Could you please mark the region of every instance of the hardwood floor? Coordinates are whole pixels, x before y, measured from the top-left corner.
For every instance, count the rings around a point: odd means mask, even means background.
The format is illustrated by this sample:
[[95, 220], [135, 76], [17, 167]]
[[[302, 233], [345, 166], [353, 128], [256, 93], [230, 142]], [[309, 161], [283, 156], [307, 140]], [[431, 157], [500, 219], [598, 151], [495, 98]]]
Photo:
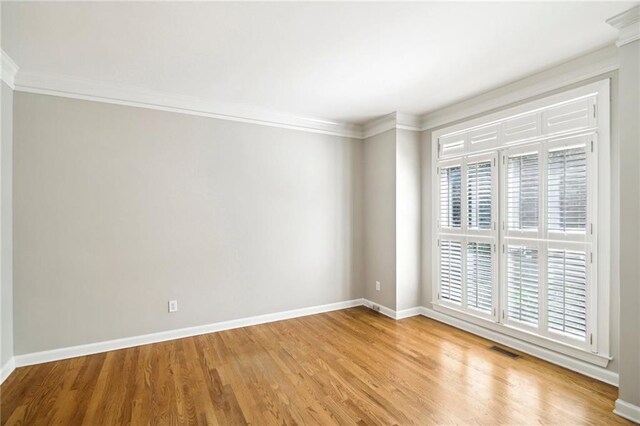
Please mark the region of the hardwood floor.
[[526, 355], [516, 361], [490, 350], [491, 342], [424, 317], [416, 317], [395, 321], [360, 306], [345, 310], [27, 367], [17, 369], [1, 387], [1, 423], [30, 425], [201, 424], [399, 424], [631, 424], [611, 412], [617, 395], [616, 388]]

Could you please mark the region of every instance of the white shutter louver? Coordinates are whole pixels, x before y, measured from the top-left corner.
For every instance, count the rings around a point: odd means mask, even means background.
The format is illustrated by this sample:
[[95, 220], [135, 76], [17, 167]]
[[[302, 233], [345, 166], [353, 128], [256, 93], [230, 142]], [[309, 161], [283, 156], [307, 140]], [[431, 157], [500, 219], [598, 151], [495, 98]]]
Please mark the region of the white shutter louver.
[[481, 229], [486, 230], [491, 229], [492, 219], [492, 168], [491, 161], [485, 161], [487, 162], [471, 163], [467, 165], [467, 195], [468, 227], [471, 229]]
[[462, 198], [462, 179], [460, 166], [452, 166], [440, 170], [440, 215], [441, 227], [446, 228], [461, 228], [461, 220], [462, 208], [461, 204]]
[[507, 252], [507, 303], [508, 319], [514, 320], [537, 327], [538, 323], [538, 316], [539, 302], [538, 297], [539, 291], [538, 286], [539, 282], [538, 277], [538, 250], [534, 248], [523, 246], [513, 246], [509, 245]]
[[548, 330], [567, 334], [585, 340], [586, 336], [587, 316], [587, 285], [586, 256], [585, 252], [549, 249], [548, 254]]
[[440, 244], [440, 298], [460, 305], [462, 298], [462, 245], [460, 241], [442, 240]]
[[548, 161], [547, 188], [547, 223], [549, 231], [572, 232], [585, 232], [587, 217], [587, 159], [586, 146], [548, 152]]
[[492, 252], [490, 243], [483, 243], [469, 242], [467, 246], [466, 273], [466, 297], [467, 306], [477, 309], [486, 313], [491, 313], [493, 305], [493, 289]]
[[507, 216], [508, 228], [511, 230], [527, 230], [534, 231], [538, 229], [539, 181], [539, 162], [537, 153], [514, 156], [508, 158], [507, 183]]

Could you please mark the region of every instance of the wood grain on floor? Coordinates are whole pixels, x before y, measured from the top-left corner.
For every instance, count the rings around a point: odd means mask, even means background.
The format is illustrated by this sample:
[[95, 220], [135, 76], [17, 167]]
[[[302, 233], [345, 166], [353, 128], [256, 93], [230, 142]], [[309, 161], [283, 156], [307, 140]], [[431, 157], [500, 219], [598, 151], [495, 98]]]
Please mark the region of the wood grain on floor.
[[85, 425], [254, 424], [399, 424], [513, 424], [631, 424], [611, 412], [618, 392], [616, 388], [526, 355], [515, 360], [491, 350], [492, 342], [424, 317], [416, 317], [395, 321], [362, 307], [344, 310], [27, 367], [17, 369], [0, 388], [1, 423], [9, 425]]

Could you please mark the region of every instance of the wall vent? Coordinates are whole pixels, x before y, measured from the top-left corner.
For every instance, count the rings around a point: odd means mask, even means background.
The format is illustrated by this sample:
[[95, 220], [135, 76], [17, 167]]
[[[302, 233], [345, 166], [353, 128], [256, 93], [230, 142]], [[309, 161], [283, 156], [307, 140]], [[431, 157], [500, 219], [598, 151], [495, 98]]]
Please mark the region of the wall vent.
[[496, 346], [492, 346], [490, 349], [501, 354], [509, 357], [513, 359], [517, 359], [521, 356], [519, 355], [504, 348], [503, 348]]

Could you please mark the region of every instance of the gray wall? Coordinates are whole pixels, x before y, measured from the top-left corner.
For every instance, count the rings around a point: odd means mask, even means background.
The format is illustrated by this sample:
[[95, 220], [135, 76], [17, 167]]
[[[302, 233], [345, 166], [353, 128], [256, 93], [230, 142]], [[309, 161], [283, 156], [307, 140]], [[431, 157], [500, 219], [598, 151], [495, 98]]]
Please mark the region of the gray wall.
[[620, 241], [620, 304], [620, 331], [621, 337], [619, 399], [640, 407], [640, 227], [639, 223], [640, 213], [640, 41], [635, 41], [620, 47], [620, 154], [620, 192], [625, 195], [620, 199], [620, 220], [614, 223], [619, 223], [622, 230]]
[[13, 343], [13, 256], [12, 239], [13, 232], [12, 213], [12, 156], [13, 126], [13, 91], [2, 81], [1, 94], [2, 98], [1, 113], [1, 163], [0, 167], [1, 177], [1, 231], [1, 263], [0, 268], [1, 272], [0, 305], [0, 369], [13, 355], [14, 350]]
[[[518, 102], [507, 105], [423, 131], [421, 152], [423, 164], [422, 174], [423, 178], [422, 194], [423, 200], [422, 204], [424, 223], [422, 235], [422, 246], [424, 262], [422, 266], [422, 300], [423, 306], [430, 308], [433, 302], [432, 293], [432, 252], [434, 244], [431, 222], [433, 204], [432, 193], [432, 187], [433, 171], [431, 167], [432, 146], [431, 133], [440, 128], [451, 126], [481, 116], [492, 113], [578, 87], [607, 78], [611, 78], [611, 189], [609, 193], [611, 206], [611, 239], [610, 243], [611, 251], [610, 312], [610, 354], [613, 358], [606, 368], [617, 373], [620, 360], [620, 293], [619, 260], [620, 234], [618, 225], [620, 216], [620, 180], [618, 174], [620, 157], [618, 131], [618, 75], [616, 71], [592, 78]], [[482, 99], [489, 99], [504, 90], [500, 88], [493, 92], [488, 92], [468, 101], [478, 102]], [[528, 80], [523, 80], [520, 86], [526, 86]], [[446, 107], [450, 111], [455, 111], [454, 107]]]
[[[357, 140], [150, 110], [15, 92], [14, 178], [15, 353], [21, 354], [359, 298], [363, 295], [362, 221], [363, 143]], [[167, 300], [178, 299], [179, 312], [167, 314]]]
[[[364, 246], [365, 256], [365, 284], [364, 295], [368, 300], [395, 310], [396, 306], [396, 157], [396, 130], [392, 129], [364, 140], [364, 168], [365, 196], [364, 200], [365, 242]], [[375, 281], [381, 281], [381, 290], [376, 292]]]
[[[396, 311], [420, 306], [421, 296], [420, 262], [421, 256], [421, 211], [420, 132], [393, 129], [365, 139], [364, 144], [365, 170], [364, 174], [365, 198], [364, 220], [365, 224], [365, 298], [375, 303]], [[381, 291], [376, 291], [376, 280], [381, 282]]]
[[421, 290], [422, 306], [432, 309], [432, 301], [433, 248], [434, 240], [432, 232], [433, 216], [432, 188], [434, 176], [432, 168], [432, 142], [431, 140], [432, 130], [422, 131], [420, 155], [421, 153], [421, 209], [423, 221], [421, 231], [421, 251], [422, 255], [421, 270]]
[[396, 135], [396, 271], [397, 290], [396, 310], [401, 310], [421, 306], [421, 221], [421, 157], [420, 152], [421, 132], [398, 129]]

